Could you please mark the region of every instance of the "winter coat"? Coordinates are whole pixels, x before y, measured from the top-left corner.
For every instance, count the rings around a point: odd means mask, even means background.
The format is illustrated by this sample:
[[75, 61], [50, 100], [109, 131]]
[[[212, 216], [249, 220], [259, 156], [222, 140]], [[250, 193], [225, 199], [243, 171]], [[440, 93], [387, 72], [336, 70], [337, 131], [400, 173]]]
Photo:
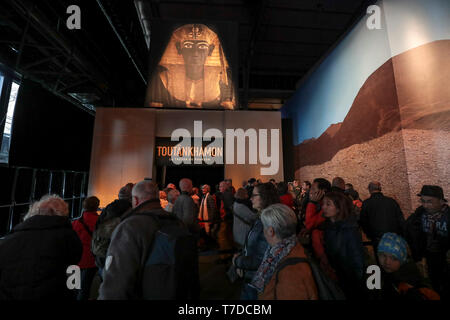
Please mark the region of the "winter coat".
[[190, 231], [196, 234], [200, 232], [200, 227], [198, 223], [198, 208], [192, 198], [188, 194], [187, 192], [182, 192], [175, 202], [172, 212], [178, 218], [187, 226]]
[[397, 202], [392, 198], [384, 196], [381, 192], [372, 193], [371, 197], [363, 202], [360, 214], [360, 224], [364, 232], [369, 239], [377, 241], [381, 238], [384, 233], [391, 232], [402, 236], [405, 222], [403, 214]]
[[[88, 268], [96, 268], [95, 258], [91, 251], [92, 234], [94, 230], [98, 217], [96, 210], [92, 212], [84, 211], [82, 217], [72, 222], [72, 227], [79, 237], [81, 241], [83, 246], [83, 250], [82, 257], [78, 265], [81, 269]], [[87, 226], [88, 230], [85, 230]], [[85, 225], [81, 222], [83, 221]]]
[[324, 254], [323, 235], [323, 224], [326, 220], [323, 216], [323, 210], [319, 208], [318, 204], [310, 201], [307, 205], [306, 210], [306, 214], [304, 223], [306, 228], [311, 232], [311, 240], [314, 254], [318, 259], [322, 259]]
[[250, 229], [258, 217], [257, 213], [256, 213], [251, 210], [245, 205], [244, 201], [238, 199], [233, 205], [234, 220], [233, 223], [233, 237], [235, 242], [244, 247], [245, 240]]
[[400, 267], [397, 271], [390, 273], [385, 272], [381, 267], [381, 290], [371, 290], [370, 294], [372, 299], [389, 300], [421, 301], [422, 300], [438, 300], [440, 297], [436, 292], [432, 290], [431, 285], [426, 279], [424, 279], [415, 262], [407, 262]]
[[293, 196], [289, 193], [286, 194], [281, 196], [280, 197], [280, 203], [281, 203], [287, 206], [292, 209], [294, 208], [294, 200]]
[[244, 270], [244, 280], [249, 283], [253, 278], [263, 259], [266, 250], [268, 245], [263, 233], [263, 226], [259, 217], [255, 222], [251, 228], [248, 233], [245, 241], [243, 253], [235, 259], [235, 266], [240, 269]]
[[66, 272], [69, 265], [77, 265], [82, 255], [82, 245], [80, 240], [67, 217], [35, 215], [29, 218], [15, 227], [10, 234], [0, 241], [0, 300], [62, 300], [74, 298], [73, 292], [68, 289], [66, 283], [68, 278]]
[[[202, 209], [202, 205], [204, 205], [206, 200], [207, 217], [206, 221], [209, 221], [209, 224], [214, 223], [220, 222], [220, 216], [218, 210], [216, 206], [216, 202], [215, 195], [213, 195], [209, 193], [207, 193], [207, 194], [203, 196], [200, 203], [198, 219], [201, 220]], [[206, 212], [205, 214], [204, 213], [206, 219]]]
[[328, 219], [324, 226], [324, 247], [326, 255], [331, 266], [336, 272], [339, 284], [346, 295], [349, 299], [356, 298], [361, 298], [360, 293], [365, 291], [363, 286], [364, 264], [364, 251], [362, 243], [362, 238], [355, 218], [352, 214], [347, 220], [332, 222]]
[[[318, 300], [318, 295], [317, 288], [309, 264], [305, 263], [299, 263], [287, 266], [279, 271], [278, 279], [278, 283], [276, 286], [276, 270], [271, 279], [265, 287], [263, 292], [258, 297], [259, 300], [275, 300], [275, 290], [276, 292], [276, 300]], [[297, 243], [292, 249], [290, 253], [279, 262], [279, 265], [289, 258], [306, 258], [305, 252], [301, 244]]]
[[[423, 220], [422, 220], [427, 213], [424, 207], [420, 205], [412, 215], [410, 215], [405, 224], [405, 239], [408, 243], [410, 247], [412, 252], [412, 256], [415, 261], [419, 261], [426, 256], [427, 252], [427, 243], [428, 245], [427, 234], [423, 230]], [[443, 209], [443, 221], [447, 224], [446, 228], [446, 235], [437, 233], [436, 237], [443, 254], [445, 255], [450, 248], [450, 239], [448, 231], [448, 223], [450, 220], [450, 207], [446, 205]]]
[[[161, 208], [159, 199], [146, 201], [142, 203], [133, 210], [130, 215], [119, 224], [115, 230], [112, 236], [103, 273], [103, 281], [99, 290], [99, 300], [125, 300], [142, 299], [142, 287], [146, 285], [142, 283], [142, 279], [151, 278], [151, 275], [146, 274], [144, 266], [153, 244], [154, 235], [158, 229], [157, 223], [149, 217], [139, 214], [150, 211], [156, 214], [163, 215], [170, 215]], [[184, 225], [180, 220], [179, 225]]]
[[233, 193], [229, 190], [224, 191], [226, 192], [217, 192], [216, 195], [216, 201], [218, 205], [217, 208], [219, 209], [221, 216], [222, 219], [232, 219], [233, 215], [233, 204], [235, 200]]

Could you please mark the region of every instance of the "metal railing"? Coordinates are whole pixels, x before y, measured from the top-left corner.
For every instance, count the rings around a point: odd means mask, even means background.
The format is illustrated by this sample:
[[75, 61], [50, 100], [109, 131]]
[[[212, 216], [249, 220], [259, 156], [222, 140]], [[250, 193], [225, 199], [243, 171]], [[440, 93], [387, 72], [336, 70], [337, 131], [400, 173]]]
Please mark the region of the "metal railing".
[[[23, 211], [18, 213], [17, 209], [28, 206], [41, 197], [46, 194], [57, 194], [70, 204], [70, 218], [74, 218], [75, 212], [81, 212], [82, 202], [86, 197], [88, 172], [65, 170], [57, 170], [41, 169], [25, 167], [9, 167], [7, 168], [0, 168], [3, 171], [14, 170], [10, 198], [7, 204], [0, 204], [0, 210], [9, 208], [6, 228], [0, 230], [0, 236], [3, 236], [2, 232], [5, 230], [6, 234], [10, 232], [14, 226], [15, 222], [19, 222], [17, 214], [23, 213]], [[20, 175], [26, 173], [30, 174], [31, 171], [31, 181], [19, 181]], [[17, 193], [19, 187], [22, 192], [22, 198], [17, 200]], [[24, 190], [29, 190], [28, 196], [23, 196]], [[0, 183], [10, 183], [2, 178]], [[29, 201], [23, 201], [25, 197]], [[0, 215], [4, 214], [0, 211]], [[5, 217], [3, 216], [2, 222]], [[29, 188], [26, 186], [28, 184]]]

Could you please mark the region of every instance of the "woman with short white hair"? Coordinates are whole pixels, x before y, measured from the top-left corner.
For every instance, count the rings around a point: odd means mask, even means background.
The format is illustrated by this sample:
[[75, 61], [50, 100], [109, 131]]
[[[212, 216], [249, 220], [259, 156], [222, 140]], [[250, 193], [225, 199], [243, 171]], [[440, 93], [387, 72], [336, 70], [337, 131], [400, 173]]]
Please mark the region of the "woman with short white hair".
[[10, 233], [0, 243], [0, 300], [52, 300], [75, 299], [74, 293], [68, 289], [66, 270], [71, 265], [77, 265], [80, 260], [82, 252], [82, 243], [73, 228], [68, 217], [69, 212], [67, 203], [57, 195], [48, 195], [43, 197], [39, 201], [32, 204], [22, 223], [16, 225]]
[[293, 210], [284, 204], [273, 204], [264, 209], [261, 214], [264, 235], [269, 245], [266, 251], [262, 262], [251, 284], [258, 292], [258, 299], [263, 300], [318, 300], [318, 295], [317, 290], [309, 263], [297, 262], [292, 258], [307, 258], [304, 249], [297, 239], [296, 234], [297, 219]]

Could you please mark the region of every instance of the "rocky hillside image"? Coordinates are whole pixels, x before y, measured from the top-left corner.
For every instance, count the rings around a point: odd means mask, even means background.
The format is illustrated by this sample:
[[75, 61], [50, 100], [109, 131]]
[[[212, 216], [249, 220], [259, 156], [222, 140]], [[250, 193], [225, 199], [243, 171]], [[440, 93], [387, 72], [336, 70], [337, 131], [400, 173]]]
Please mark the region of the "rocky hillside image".
[[382, 136], [390, 132], [408, 128], [434, 130], [450, 130], [450, 90], [448, 90], [450, 62], [448, 55], [450, 48], [450, 40], [442, 40], [433, 42], [410, 50], [394, 57], [386, 62], [371, 75], [362, 86], [343, 122], [331, 125], [319, 138], [306, 140], [295, 147], [297, 157], [296, 162], [297, 169], [306, 165], [320, 164], [330, 160], [340, 150], [355, 144], [360, 144]]
[[447, 55], [450, 50], [450, 40], [440, 40], [417, 47], [394, 57], [386, 62], [369, 77], [361, 88], [347, 115], [342, 123], [332, 124], [318, 139], [309, 139], [296, 146], [296, 177], [303, 180], [310, 180], [320, 176], [331, 179], [338, 175], [354, 185], [364, 199], [368, 197], [367, 185], [370, 180], [381, 180], [385, 194], [396, 196], [406, 216], [418, 205], [416, 195], [423, 184], [437, 184], [442, 186], [448, 198], [450, 194], [450, 92], [448, 88], [450, 81], [450, 60]]

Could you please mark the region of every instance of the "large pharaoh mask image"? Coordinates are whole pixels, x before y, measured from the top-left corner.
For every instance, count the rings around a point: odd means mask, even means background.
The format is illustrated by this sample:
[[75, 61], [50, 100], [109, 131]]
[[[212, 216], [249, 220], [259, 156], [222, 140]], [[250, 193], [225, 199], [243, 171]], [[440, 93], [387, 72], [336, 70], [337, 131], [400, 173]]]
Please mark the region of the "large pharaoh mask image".
[[146, 102], [146, 107], [193, 108], [216, 109], [233, 109], [236, 105], [230, 67], [226, 58], [222, 44], [217, 34], [204, 24], [186, 24], [174, 30], [158, 65], [151, 75], [147, 91]]

